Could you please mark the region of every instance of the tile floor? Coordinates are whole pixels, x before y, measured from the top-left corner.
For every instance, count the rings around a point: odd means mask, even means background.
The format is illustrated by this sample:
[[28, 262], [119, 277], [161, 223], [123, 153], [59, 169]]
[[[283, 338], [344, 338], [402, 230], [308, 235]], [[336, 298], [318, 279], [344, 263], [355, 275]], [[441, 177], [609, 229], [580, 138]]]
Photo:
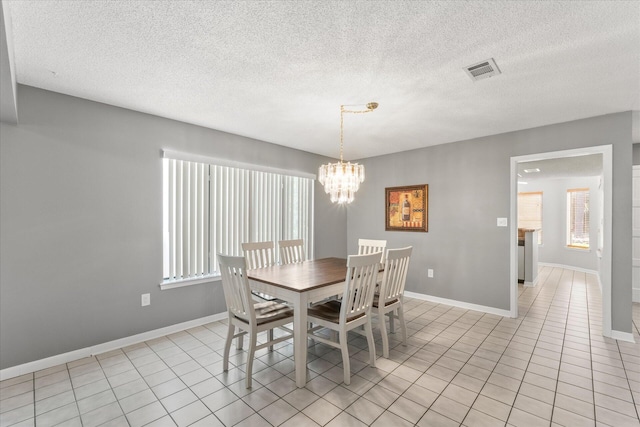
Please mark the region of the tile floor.
[[[1, 382], [0, 425], [5, 426], [290, 426], [505, 426], [640, 426], [640, 345], [602, 338], [601, 331], [600, 297], [595, 277], [581, 272], [549, 267], [541, 269], [539, 286], [519, 289], [519, 319], [511, 319], [407, 298], [405, 309], [410, 337], [406, 348], [394, 340], [390, 359], [378, 358], [376, 369], [367, 366], [366, 340], [355, 334], [350, 339], [353, 375], [350, 387], [342, 384], [341, 354], [321, 344], [309, 348], [308, 385], [302, 389], [295, 388], [291, 342], [280, 343], [275, 352], [261, 351], [255, 365], [253, 389], [244, 389], [245, 351], [235, 351], [232, 357], [233, 369], [222, 374], [222, 350], [226, 327], [222, 321]], [[640, 305], [634, 304], [634, 337], [640, 343]]]

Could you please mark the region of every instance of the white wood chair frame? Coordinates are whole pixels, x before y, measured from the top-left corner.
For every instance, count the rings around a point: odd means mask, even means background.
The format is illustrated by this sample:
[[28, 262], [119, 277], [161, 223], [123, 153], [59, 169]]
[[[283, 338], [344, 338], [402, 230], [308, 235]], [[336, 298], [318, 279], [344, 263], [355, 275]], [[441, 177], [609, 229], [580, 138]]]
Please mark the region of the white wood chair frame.
[[[322, 304], [308, 309], [308, 320], [316, 325], [308, 330], [308, 337], [315, 341], [318, 341], [341, 350], [344, 370], [344, 383], [350, 385], [350, 363], [347, 336], [347, 332], [364, 325], [370, 356], [369, 365], [375, 367], [376, 356], [371, 321], [371, 309], [379, 267], [379, 257], [377, 253], [365, 255], [352, 255], [348, 257], [346, 279], [344, 292], [340, 301], [335, 300], [324, 303], [328, 305], [339, 306], [339, 314], [337, 320], [332, 321], [318, 316], [318, 309]], [[337, 342], [329, 339], [316, 333], [319, 329], [326, 328], [337, 332]]]
[[306, 260], [304, 248], [304, 240], [300, 239], [294, 240], [282, 240], [278, 242], [279, 251], [281, 264], [289, 264], [302, 262]]
[[247, 269], [251, 270], [259, 268], [269, 267], [275, 264], [274, 249], [274, 243], [271, 241], [266, 241], [264, 242], [252, 242], [242, 243], [242, 247], [246, 261]]
[[372, 312], [378, 316], [378, 324], [382, 335], [383, 351], [383, 357], [389, 358], [389, 340], [386, 328], [386, 317], [389, 318], [390, 328], [390, 332], [394, 333], [394, 319], [398, 319], [402, 332], [402, 337], [403, 345], [406, 345], [407, 339], [406, 324], [404, 316], [403, 303], [403, 295], [406, 282], [408, 268], [412, 251], [412, 247], [408, 247], [397, 249], [388, 249], [386, 256], [383, 275], [377, 296], [377, 304], [372, 304]]
[[381, 252], [380, 264], [384, 263], [384, 252], [387, 244], [387, 240], [359, 239], [358, 244], [358, 255]]
[[[266, 347], [272, 351], [274, 344], [293, 338], [293, 331], [283, 326], [293, 321], [293, 312], [288, 308], [279, 315], [274, 315], [274, 321], [258, 321], [255, 309], [255, 301], [253, 300], [246, 272], [246, 262], [244, 257], [238, 257], [226, 256], [219, 254], [219, 258], [222, 281], [228, 314], [228, 331], [225, 343], [223, 359], [223, 370], [228, 372], [230, 348], [233, 338], [238, 338], [237, 348], [242, 350], [242, 338], [245, 334], [249, 336], [249, 345], [246, 369], [246, 388], [251, 388], [252, 382], [252, 369], [256, 351]], [[264, 331], [268, 331], [268, 340], [264, 343], [257, 345], [257, 334]], [[276, 326], [290, 333], [274, 339], [273, 330]], [[235, 333], [237, 327], [239, 332]]]

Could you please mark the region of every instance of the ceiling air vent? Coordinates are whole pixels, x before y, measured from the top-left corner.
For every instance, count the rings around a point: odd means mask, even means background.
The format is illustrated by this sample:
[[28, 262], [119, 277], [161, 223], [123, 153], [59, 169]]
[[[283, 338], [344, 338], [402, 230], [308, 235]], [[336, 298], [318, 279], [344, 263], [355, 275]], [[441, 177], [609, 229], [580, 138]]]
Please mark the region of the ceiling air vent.
[[489, 59], [481, 62], [464, 68], [466, 72], [473, 81], [475, 81], [501, 74], [501, 72], [495, 62], [493, 58]]

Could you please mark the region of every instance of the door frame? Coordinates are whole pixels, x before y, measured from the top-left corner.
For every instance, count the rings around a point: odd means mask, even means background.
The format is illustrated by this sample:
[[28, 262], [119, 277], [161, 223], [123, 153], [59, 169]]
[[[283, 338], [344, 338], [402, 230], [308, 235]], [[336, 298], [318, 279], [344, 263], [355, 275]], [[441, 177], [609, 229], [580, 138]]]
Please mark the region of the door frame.
[[603, 227], [603, 243], [598, 272], [598, 276], [602, 298], [603, 336], [612, 337], [611, 306], [612, 242], [612, 145], [597, 146], [574, 149], [540, 153], [511, 157], [510, 164], [510, 292], [510, 317], [518, 318], [517, 249], [517, 167], [519, 163], [558, 158], [574, 157], [593, 154], [603, 154], [603, 169], [602, 176], [604, 192], [603, 197], [604, 210]]

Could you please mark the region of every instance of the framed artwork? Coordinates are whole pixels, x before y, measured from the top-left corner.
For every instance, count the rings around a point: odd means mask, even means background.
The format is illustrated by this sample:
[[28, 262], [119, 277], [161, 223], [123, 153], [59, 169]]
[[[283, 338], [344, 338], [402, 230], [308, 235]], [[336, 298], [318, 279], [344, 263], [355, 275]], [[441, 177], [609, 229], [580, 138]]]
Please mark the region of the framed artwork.
[[385, 231], [407, 231], [428, 232], [428, 184], [423, 185], [418, 185], [398, 187], [390, 187], [385, 189]]

